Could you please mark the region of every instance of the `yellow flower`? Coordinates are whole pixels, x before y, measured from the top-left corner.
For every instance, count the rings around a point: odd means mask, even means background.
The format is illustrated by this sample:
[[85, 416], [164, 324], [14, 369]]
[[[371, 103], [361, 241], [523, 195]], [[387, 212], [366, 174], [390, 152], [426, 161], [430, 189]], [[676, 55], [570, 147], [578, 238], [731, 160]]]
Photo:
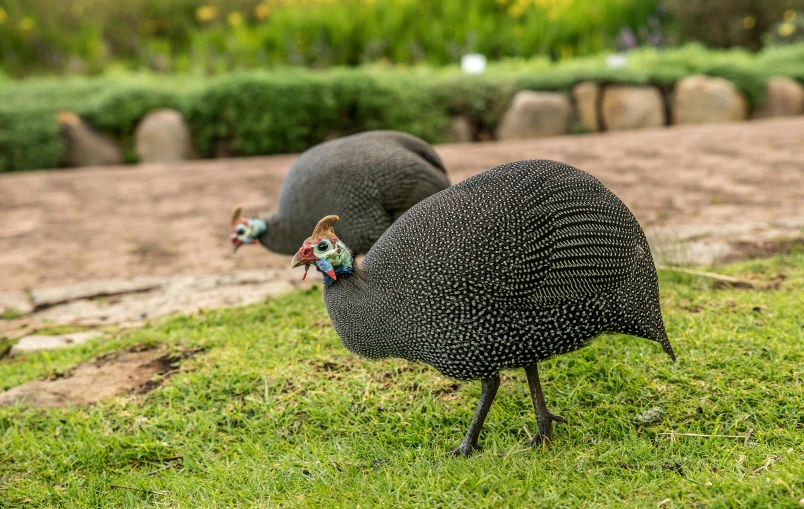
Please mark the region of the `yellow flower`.
[[510, 4], [508, 8], [509, 14], [515, 17], [518, 17], [524, 14], [528, 6], [527, 0], [517, 0]]
[[796, 12], [792, 10], [786, 10], [783, 15], [783, 18], [785, 22], [792, 22], [795, 20], [796, 16]]
[[208, 22], [212, 21], [217, 18], [218, 14], [217, 8], [213, 6], [200, 6], [196, 11], [196, 19], [200, 22]]
[[789, 22], [785, 22], [779, 26], [778, 31], [781, 36], [786, 37], [794, 33], [795, 31], [795, 25]]
[[269, 16], [270, 12], [270, 7], [264, 3], [260, 3], [255, 8], [255, 15], [258, 20], [263, 20]]
[[0, 24], [4, 24], [8, 16], [6, 11], [1, 6], [0, 8]]
[[35, 23], [33, 19], [27, 16], [21, 19], [18, 25], [19, 30], [23, 32], [28, 32], [34, 29]]
[[241, 25], [243, 21], [243, 16], [238, 12], [232, 12], [228, 14], [227, 20], [228, 24], [232, 27], [237, 27]]
[[755, 17], [750, 15], [746, 16], [743, 20], [743, 24], [744, 28], [749, 30], [755, 27], [757, 21]]

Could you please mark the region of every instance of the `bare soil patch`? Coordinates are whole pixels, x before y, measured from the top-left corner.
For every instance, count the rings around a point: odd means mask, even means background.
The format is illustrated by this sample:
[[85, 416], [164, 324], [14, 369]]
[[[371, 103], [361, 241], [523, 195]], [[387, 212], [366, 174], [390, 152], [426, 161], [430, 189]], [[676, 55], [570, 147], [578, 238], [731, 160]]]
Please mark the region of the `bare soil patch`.
[[64, 373], [53, 375], [45, 379], [32, 381], [10, 389], [0, 394], [0, 406], [8, 406], [19, 402], [36, 407], [58, 407], [72, 405], [88, 405], [109, 397], [126, 392], [144, 394], [157, 387], [170, 376], [178, 371], [181, 361], [195, 355], [200, 350], [187, 350], [178, 354], [167, 354], [161, 349], [133, 348], [125, 351], [115, 351], [100, 355], [92, 361], [77, 366]]
[[804, 252], [804, 236], [801, 238], [784, 238], [769, 240], [762, 239], [753, 241], [736, 241], [731, 244], [735, 250], [721, 260], [725, 263], [747, 259], [760, 259], [780, 255], [787, 256], [793, 253], [799, 253]]

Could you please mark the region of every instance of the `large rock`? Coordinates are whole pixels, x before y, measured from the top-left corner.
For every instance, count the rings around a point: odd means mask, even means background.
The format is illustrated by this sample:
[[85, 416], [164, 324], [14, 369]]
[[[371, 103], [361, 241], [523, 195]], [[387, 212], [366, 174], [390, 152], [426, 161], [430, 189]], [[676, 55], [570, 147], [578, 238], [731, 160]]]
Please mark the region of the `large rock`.
[[97, 132], [75, 114], [71, 112], [60, 112], [57, 116], [58, 123], [64, 140], [66, 149], [63, 155], [63, 164], [71, 167], [109, 165], [117, 165], [123, 162], [122, 150], [112, 139]]
[[731, 82], [722, 78], [706, 76], [692, 76], [677, 82], [674, 92], [673, 111], [673, 124], [698, 124], [744, 120], [747, 116], [747, 101], [743, 95]]
[[666, 118], [663, 97], [659, 90], [653, 87], [610, 86], [605, 89], [602, 104], [603, 124], [607, 130], [622, 130], [659, 127], [664, 126]]
[[136, 151], [141, 162], [145, 163], [156, 162], [175, 162], [193, 159], [195, 152], [192, 145], [190, 130], [184, 118], [179, 112], [169, 109], [162, 109], [150, 113], [141, 120], [135, 131], [135, 141]]
[[441, 140], [444, 143], [461, 143], [470, 142], [474, 140], [476, 136], [475, 128], [467, 118], [463, 116], [457, 116], [452, 119]]
[[504, 115], [496, 134], [497, 138], [501, 140], [524, 139], [564, 134], [568, 132], [572, 114], [572, 108], [569, 98], [563, 93], [522, 91], [515, 95], [511, 105]]
[[599, 131], [601, 127], [598, 115], [598, 104], [600, 93], [600, 85], [594, 82], [583, 82], [577, 84], [573, 89], [573, 97], [576, 107], [579, 122], [587, 131], [594, 132]]
[[754, 118], [762, 118], [792, 116], [804, 113], [804, 87], [794, 80], [786, 77], [774, 77], [767, 81], [765, 88], [766, 99], [762, 107], [753, 114]]

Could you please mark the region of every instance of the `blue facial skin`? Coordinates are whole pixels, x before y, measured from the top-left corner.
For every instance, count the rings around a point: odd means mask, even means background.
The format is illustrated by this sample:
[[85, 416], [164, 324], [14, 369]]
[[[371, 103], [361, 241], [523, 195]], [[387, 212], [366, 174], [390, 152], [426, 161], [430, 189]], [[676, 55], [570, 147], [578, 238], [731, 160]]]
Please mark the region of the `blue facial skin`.
[[[318, 271], [322, 273], [323, 277], [323, 283], [328, 286], [334, 283], [336, 281], [326, 272], [332, 270], [332, 265], [326, 260], [318, 260], [315, 264]], [[352, 274], [352, 266], [346, 266], [344, 267], [338, 267], [333, 270], [336, 275], [336, 277], [340, 277], [346, 275]]]
[[333, 270], [333, 268], [331, 264], [328, 260], [324, 259], [318, 259], [315, 263], [315, 264], [319, 271], [320, 271], [326, 275], [326, 273]]

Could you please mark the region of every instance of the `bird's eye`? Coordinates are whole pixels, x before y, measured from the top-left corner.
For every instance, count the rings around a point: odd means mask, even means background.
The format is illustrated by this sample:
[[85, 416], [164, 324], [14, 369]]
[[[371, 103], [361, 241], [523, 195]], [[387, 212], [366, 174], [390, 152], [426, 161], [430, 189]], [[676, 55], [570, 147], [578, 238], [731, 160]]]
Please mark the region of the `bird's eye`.
[[320, 251], [325, 251], [329, 249], [329, 243], [326, 241], [322, 241], [317, 245], [317, 249]]
[[246, 229], [244, 225], [238, 225], [236, 228], [236, 232], [238, 235], [242, 235], [243, 234], [246, 232]]

